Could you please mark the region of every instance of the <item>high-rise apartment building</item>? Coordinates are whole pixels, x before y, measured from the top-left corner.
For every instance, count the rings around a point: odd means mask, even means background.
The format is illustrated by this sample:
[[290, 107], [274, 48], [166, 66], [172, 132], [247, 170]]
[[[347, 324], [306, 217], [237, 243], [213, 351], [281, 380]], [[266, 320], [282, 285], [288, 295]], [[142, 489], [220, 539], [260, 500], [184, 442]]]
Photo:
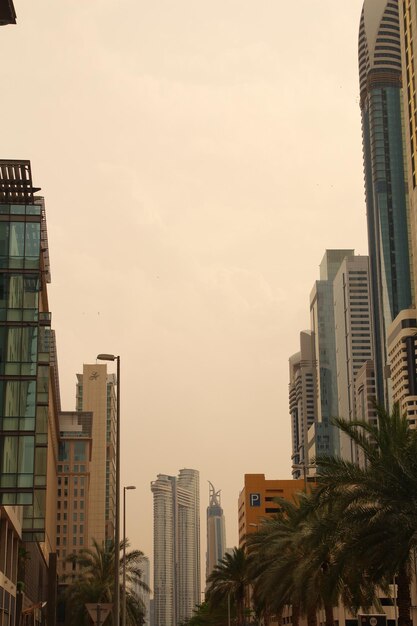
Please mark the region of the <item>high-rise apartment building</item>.
[[88, 520], [88, 534], [85, 538], [87, 547], [91, 547], [93, 538], [100, 544], [114, 539], [115, 503], [115, 488], [116, 484], [115, 467], [116, 417], [116, 375], [107, 373], [107, 364], [83, 365], [83, 374], [77, 374], [77, 398], [76, 409], [80, 412], [91, 412], [93, 416], [91, 434], [92, 442], [89, 490], [89, 499], [86, 503]]
[[301, 331], [300, 336], [300, 351], [290, 357], [289, 362], [289, 405], [291, 420], [292, 448], [292, 470], [293, 478], [300, 478], [303, 474], [303, 469], [310, 465], [308, 439], [308, 430], [314, 424], [317, 412], [316, 401], [316, 377], [315, 362], [313, 358], [313, 339], [311, 331]]
[[[335, 331], [337, 388], [338, 398], [338, 415], [348, 420], [356, 419], [355, 392], [355, 384], [357, 375], [363, 364], [373, 358], [371, 309], [368, 265], [368, 256], [347, 256], [342, 262], [333, 282]], [[352, 441], [343, 433], [339, 434], [339, 455], [345, 459], [353, 461], [357, 460], [357, 453]]]
[[354, 249], [341, 249], [339, 250], [327, 250], [320, 264], [320, 280], [316, 281], [310, 296], [310, 306], [311, 328], [313, 335], [313, 358], [316, 368], [316, 407], [317, 412], [316, 422], [324, 425], [316, 430], [315, 444], [317, 454], [337, 454], [339, 450], [339, 438], [337, 429], [331, 425], [330, 419], [338, 415], [338, 398], [336, 364], [336, 355], [333, 282], [345, 257], [354, 255]]
[[417, 329], [417, 312], [415, 309], [401, 310], [401, 312], [389, 327], [388, 332], [388, 354], [391, 371], [393, 402], [398, 402], [401, 413], [407, 416], [410, 427], [415, 429], [417, 424], [417, 349], [416, 345]]
[[378, 401], [389, 407], [391, 394], [387, 362], [387, 329], [399, 312], [412, 304], [412, 295], [409, 250], [408, 195], [405, 155], [402, 101], [402, 73], [399, 10], [399, 0], [365, 0], [360, 20], [359, 45], [360, 101], [362, 120], [364, 168], [373, 317], [375, 373]]
[[[47, 296], [47, 285], [50, 281], [50, 272], [44, 199], [35, 195], [39, 190], [33, 186], [30, 161], [2, 160], [0, 164], [0, 467], [0, 599], [0, 621], [24, 610], [30, 615], [34, 606], [40, 601], [49, 601], [51, 624], [53, 614], [55, 586], [55, 546], [58, 426], [59, 388], [57, 384], [57, 365], [54, 359], [56, 353]], [[23, 540], [30, 559], [25, 576], [25, 592], [16, 599], [18, 539]]]
[[310, 306], [311, 328], [313, 335], [313, 342], [314, 348], [313, 357], [316, 361], [317, 373], [317, 421], [322, 422], [328, 421], [332, 417], [337, 415], [338, 407], [337, 387], [334, 306], [333, 281], [345, 257], [353, 255], [355, 250], [349, 249], [326, 250], [320, 265], [320, 279], [316, 281], [310, 295]]
[[298, 478], [314, 473], [314, 460], [318, 455], [335, 454], [347, 459], [356, 459], [356, 451], [352, 449], [348, 440], [332, 423], [332, 418], [340, 416], [350, 420], [355, 419], [355, 385], [356, 377], [362, 365], [373, 358], [373, 345], [369, 269], [369, 259], [365, 256], [356, 256], [353, 249], [327, 250], [320, 265], [320, 280], [316, 281], [310, 297], [311, 331], [303, 331], [300, 335], [300, 351], [290, 358], [290, 379], [289, 390], [292, 433], [292, 463], [293, 477]]
[[224, 556], [226, 551], [226, 539], [225, 520], [223, 510], [221, 506], [221, 502], [220, 491], [216, 491], [212, 483], [209, 483], [209, 505], [207, 508], [207, 547], [206, 570], [206, 581], [213, 569]]
[[177, 626], [181, 621], [190, 618], [195, 607], [200, 602], [201, 596], [200, 558], [199, 471], [191, 469], [181, 469], [178, 477], [160, 474], [151, 485], [154, 504], [154, 626]]
[[95, 531], [90, 532], [88, 513], [90, 474], [90, 466], [92, 450], [92, 413], [68, 412], [61, 412], [59, 417], [60, 427], [60, 434], [58, 468], [57, 511], [57, 545], [58, 575], [66, 575], [66, 582], [70, 582], [71, 576], [76, 574], [76, 563], [69, 563], [66, 559], [70, 554], [76, 553], [90, 545], [88, 539]]
[[415, 304], [417, 289], [416, 283], [417, 279], [417, 176], [416, 172], [417, 162], [417, 115], [416, 70], [415, 42], [417, 41], [417, 5], [410, 0], [399, 0], [402, 58], [403, 82], [403, 105], [407, 162], [409, 205], [409, 213], [411, 244], [412, 274], [413, 278], [413, 304]]

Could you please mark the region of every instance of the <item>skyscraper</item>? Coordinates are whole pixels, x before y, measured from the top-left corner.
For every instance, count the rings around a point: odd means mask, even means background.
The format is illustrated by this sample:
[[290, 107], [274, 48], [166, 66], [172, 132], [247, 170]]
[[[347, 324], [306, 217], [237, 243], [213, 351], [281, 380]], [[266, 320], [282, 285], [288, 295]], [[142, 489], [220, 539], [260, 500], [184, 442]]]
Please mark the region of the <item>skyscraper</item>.
[[181, 469], [178, 477], [160, 474], [151, 485], [154, 503], [154, 626], [175, 626], [192, 615], [193, 610], [200, 601], [201, 584], [200, 567], [199, 471], [191, 469]]
[[[347, 256], [343, 261], [335, 277], [333, 285], [335, 331], [336, 361], [337, 390], [338, 396], [338, 415], [348, 420], [356, 419], [355, 392], [355, 386], [357, 375], [363, 364], [373, 359], [371, 307], [369, 283], [368, 256]], [[339, 436], [339, 453], [344, 459], [354, 461], [358, 459], [356, 449], [350, 438], [341, 432]]]
[[92, 440], [92, 451], [90, 469], [90, 481], [88, 507], [88, 535], [86, 539], [87, 547], [91, 547], [93, 538], [100, 543], [114, 539], [115, 503], [115, 450], [116, 428], [116, 378], [114, 374], [107, 374], [107, 364], [83, 365], [83, 374], [77, 374], [77, 411], [87, 411], [93, 413], [91, 434]]
[[297, 479], [303, 476], [303, 469], [309, 465], [308, 442], [308, 429], [314, 424], [317, 412], [315, 383], [316, 379], [315, 364], [313, 357], [313, 340], [311, 331], [301, 331], [300, 336], [300, 351], [290, 357], [289, 362], [289, 404], [291, 420], [293, 478]]
[[58, 570], [59, 575], [65, 574], [69, 583], [69, 573], [76, 574], [75, 565], [67, 562], [67, 556], [90, 546], [89, 539], [95, 531], [89, 532], [89, 523], [88, 512], [90, 477], [90, 468], [92, 444], [92, 413], [70, 412], [61, 412], [59, 420], [60, 424], [60, 435], [58, 464], [57, 517], [56, 521]]
[[408, 185], [410, 208], [409, 206], [412, 261], [413, 290], [414, 304], [417, 291], [416, 287], [417, 273], [417, 154], [417, 99], [415, 79], [416, 73], [415, 41], [417, 40], [417, 7], [415, 2], [402, 0], [399, 2], [400, 16], [402, 55], [403, 83], [403, 107], [405, 123], [405, 137], [407, 160]]
[[226, 541], [225, 520], [221, 504], [220, 491], [216, 491], [212, 483], [209, 481], [209, 505], [207, 508], [207, 547], [206, 570], [206, 581], [216, 564], [222, 559], [226, 551]]
[[390, 402], [389, 372], [387, 366], [387, 329], [399, 312], [409, 307], [412, 302], [409, 250], [408, 198], [403, 137], [402, 90], [402, 72], [398, 0], [365, 0], [360, 20], [359, 45], [360, 103], [362, 119], [364, 170], [373, 315], [376, 387], [378, 400], [388, 406]]
[[50, 281], [50, 271], [45, 206], [33, 184], [30, 161], [0, 160], [0, 169], [0, 599], [0, 624], [15, 612], [17, 542], [20, 531], [37, 578], [37, 585], [25, 588], [25, 596], [29, 604], [47, 600], [53, 608], [53, 595], [47, 596], [48, 565], [51, 573], [49, 593], [53, 593], [55, 572], [56, 476], [59, 392], [57, 384], [54, 337], [51, 327], [51, 315], [48, 305], [47, 285]]
[[313, 359], [316, 365], [316, 382], [317, 406], [315, 444], [315, 454], [337, 454], [339, 450], [338, 430], [330, 423], [331, 418], [338, 415], [338, 399], [336, 365], [336, 349], [334, 309], [334, 279], [345, 257], [354, 255], [354, 249], [326, 250], [320, 265], [320, 280], [316, 281], [310, 296], [310, 306], [311, 328], [313, 335]]

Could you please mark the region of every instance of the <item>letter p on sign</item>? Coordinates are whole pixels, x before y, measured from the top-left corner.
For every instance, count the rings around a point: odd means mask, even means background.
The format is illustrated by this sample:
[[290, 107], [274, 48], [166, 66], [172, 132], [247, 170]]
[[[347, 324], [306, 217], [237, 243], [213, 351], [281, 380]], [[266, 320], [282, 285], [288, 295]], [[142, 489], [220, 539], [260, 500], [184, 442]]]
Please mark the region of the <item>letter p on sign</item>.
[[253, 507], [260, 507], [261, 505], [261, 497], [260, 493], [254, 493], [250, 494], [250, 506]]

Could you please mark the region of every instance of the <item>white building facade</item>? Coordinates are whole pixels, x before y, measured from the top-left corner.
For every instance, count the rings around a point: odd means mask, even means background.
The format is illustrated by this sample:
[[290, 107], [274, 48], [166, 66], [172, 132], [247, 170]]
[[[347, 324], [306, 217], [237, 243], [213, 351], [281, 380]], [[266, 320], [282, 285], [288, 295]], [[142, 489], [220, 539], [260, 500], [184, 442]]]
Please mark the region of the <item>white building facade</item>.
[[200, 550], [200, 518], [199, 471], [191, 469], [181, 469], [178, 477], [160, 474], [151, 485], [154, 502], [154, 626], [176, 626], [182, 621], [191, 617], [194, 609], [201, 599]]

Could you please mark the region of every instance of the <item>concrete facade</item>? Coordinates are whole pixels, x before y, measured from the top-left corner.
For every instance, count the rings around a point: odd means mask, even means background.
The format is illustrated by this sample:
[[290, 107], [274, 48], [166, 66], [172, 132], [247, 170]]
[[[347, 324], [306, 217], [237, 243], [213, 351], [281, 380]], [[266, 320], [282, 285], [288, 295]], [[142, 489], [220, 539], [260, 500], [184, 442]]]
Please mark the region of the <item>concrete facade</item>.
[[243, 488], [239, 495], [238, 504], [238, 517], [239, 547], [243, 547], [247, 535], [256, 531], [262, 520], [274, 514], [279, 510], [279, 506], [273, 499], [279, 497], [292, 500], [296, 493], [304, 491], [306, 484], [304, 479], [292, 480], [274, 480], [266, 479], [264, 474], [245, 474]]
[[289, 407], [291, 419], [292, 451], [292, 470], [293, 478], [300, 478], [303, 473], [303, 467], [307, 467], [312, 460], [309, 449], [308, 440], [308, 430], [314, 424], [317, 412], [316, 371], [313, 356], [313, 337], [311, 331], [301, 331], [300, 336], [300, 351], [289, 358]]
[[115, 503], [115, 454], [116, 432], [116, 375], [107, 373], [107, 364], [83, 364], [83, 374], [77, 374], [77, 411], [89, 412], [93, 414], [92, 427], [92, 444], [90, 470], [89, 496], [87, 512], [88, 520], [88, 535], [86, 539], [86, 546], [91, 547], [93, 538], [97, 541], [99, 545], [114, 538]]

